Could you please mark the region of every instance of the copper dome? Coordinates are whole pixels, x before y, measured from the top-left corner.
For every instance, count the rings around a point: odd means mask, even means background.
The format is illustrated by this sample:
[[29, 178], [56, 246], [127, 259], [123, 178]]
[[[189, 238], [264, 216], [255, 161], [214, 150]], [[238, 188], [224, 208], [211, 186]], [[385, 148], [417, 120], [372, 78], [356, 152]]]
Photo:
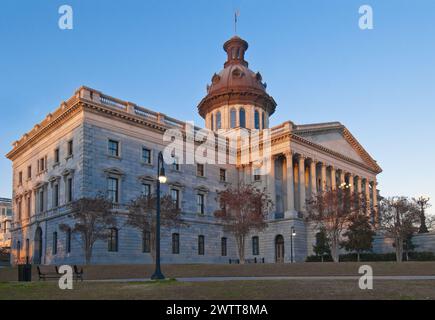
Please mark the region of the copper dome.
[[266, 110], [270, 116], [275, 111], [276, 103], [272, 97], [267, 94], [266, 89], [266, 84], [262, 82], [262, 75], [258, 72], [256, 73], [248, 68], [248, 63], [244, 59], [245, 52], [248, 48], [248, 43], [244, 40], [236, 36], [224, 43], [224, 49], [227, 53], [228, 57], [224, 65], [224, 69], [217, 74], [215, 73], [211, 80], [211, 84], [207, 86], [207, 96], [202, 100], [198, 106], [198, 110], [200, 115], [205, 118], [206, 114], [214, 109], [226, 104], [253, 104]]

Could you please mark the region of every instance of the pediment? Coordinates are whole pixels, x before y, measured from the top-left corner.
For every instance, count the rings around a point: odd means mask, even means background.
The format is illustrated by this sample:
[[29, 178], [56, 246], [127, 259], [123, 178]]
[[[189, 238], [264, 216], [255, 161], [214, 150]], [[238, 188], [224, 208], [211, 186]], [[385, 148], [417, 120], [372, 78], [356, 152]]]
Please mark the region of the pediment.
[[296, 126], [296, 127], [293, 133], [315, 144], [319, 145], [343, 156], [363, 164], [371, 168], [376, 172], [381, 172], [382, 170], [375, 161], [350, 132], [347, 128], [339, 123], [331, 123], [329, 124], [324, 124]]

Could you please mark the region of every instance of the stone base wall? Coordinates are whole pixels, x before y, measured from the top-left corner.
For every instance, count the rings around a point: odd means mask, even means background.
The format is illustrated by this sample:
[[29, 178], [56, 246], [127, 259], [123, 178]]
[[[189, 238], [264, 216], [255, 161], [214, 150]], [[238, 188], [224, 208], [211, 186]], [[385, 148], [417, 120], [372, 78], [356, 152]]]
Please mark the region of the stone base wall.
[[[412, 240], [414, 245], [416, 246], [415, 251], [421, 252], [425, 251], [426, 252], [431, 252], [435, 253], [435, 231], [423, 234], [415, 234]], [[373, 251], [376, 253], [386, 253], [395, 252], [395, 248], [393, 247], [393, 243], [394, 243], [393, 239], [387, 238], [381, 235], [375, 237], [373, 245]]]

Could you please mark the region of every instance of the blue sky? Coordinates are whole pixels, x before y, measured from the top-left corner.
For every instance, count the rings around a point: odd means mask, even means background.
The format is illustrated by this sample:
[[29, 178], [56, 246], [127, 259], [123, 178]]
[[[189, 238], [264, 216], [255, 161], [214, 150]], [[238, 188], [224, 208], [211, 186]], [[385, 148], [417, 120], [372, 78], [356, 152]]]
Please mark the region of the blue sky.
[[[115, 1], [93, 0], [33, 1], [1, 0], [0, 6], [0, 98], [2, 111], [0, 153], [4, 155], [11, 149], [10, 144], [73, 94], [74, 90], [83, 84], [117, 97], [134, 102], [183, 120], [193, 120], [202, 126], [202, 120], [196, 113], [197, 104], [205, 94], [205, 88], [213, 73], [221, 70], [225, 57], [222, 47], [223, 42], [233, 35], [233, 11], [240, 8], [239, 34], [250, 43], [246, 58], [254, 71], [260, 71], [268, 85], [268, 90], [278, 103], [277, 111], [271, 119], [273, 125], [288, 120], [298, 123], [340, 121], [349, 129], [384, 169], [378, 180], [383, 195], [429, 195], [435, 200], [434, 104], [435, 100], [435, 0], [320, 0], [280, 1], [238, 0], [228, 1], [172, 0], [134, 0]], [[0, 157], [0, 197], [11, 197], [11, 163], [4, 157]], [[58, 28], [58, 8], [64, 3], [74, 8], [74, 30], [63, 31]], [[372, 5], [374, 13], [374, 29], [362, 31], [358, 27], [358, 8], [364, 4]]]

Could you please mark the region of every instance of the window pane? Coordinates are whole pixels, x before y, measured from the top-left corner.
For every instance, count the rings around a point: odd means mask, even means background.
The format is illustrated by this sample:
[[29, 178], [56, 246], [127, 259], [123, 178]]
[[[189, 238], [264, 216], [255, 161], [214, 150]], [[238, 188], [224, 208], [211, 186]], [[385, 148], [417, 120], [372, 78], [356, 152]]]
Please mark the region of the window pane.
[[149, 253], [151, 250], [150, 242], [150, 238], [151, 236], [149, 231], [144, 231], [143, 236], [143, 252], [145, 253]]
[[172, 236], [172, 253], [175, 254], [179, 254], [180, 249], [179, 246], [179, 234], [175, 233]]
[[151, 185], [149, 184], [142, 184], [142, 194], [143, 196], [147, 196], [147, 197], [151, 195]]
[[245, 128], [246, 126], [246, 121], [245, 112], [244, 108], [241, 108], [239, 111], [239, 115], [240, 127]]
[[257, 111], [255, 111], [254, 115], [255, 129], [260, 129], [260, 123], [259, 112]]
[[119, 142], [113, 140], [109, 140], [109, 155], [118, 157], [119, 155]]
[[108, 181], [108, 199], [115, 203], [118, 203], [118, 179], [116, 178], [109, 178]]
[[198, 238], [198, 255], [204, 255], [204, 236], [200, 235]]
[[223, 256], [227, 256], [227, 238], [223, 237], [221, 240], [221, 255]]
[[142, 158], [145, 163], [150, 164], [151, 162], [151, 150], [144, 148], [143, 149], [142, 154]]
[[232, 109], [230, 113], [230, 124], [231, 128], [235, 128], [236, 126], [236, 110], [234, 109]]
[[217, 129], [221, 129], [221, 113], [219, 110], [216, 115], [216, 127]]

